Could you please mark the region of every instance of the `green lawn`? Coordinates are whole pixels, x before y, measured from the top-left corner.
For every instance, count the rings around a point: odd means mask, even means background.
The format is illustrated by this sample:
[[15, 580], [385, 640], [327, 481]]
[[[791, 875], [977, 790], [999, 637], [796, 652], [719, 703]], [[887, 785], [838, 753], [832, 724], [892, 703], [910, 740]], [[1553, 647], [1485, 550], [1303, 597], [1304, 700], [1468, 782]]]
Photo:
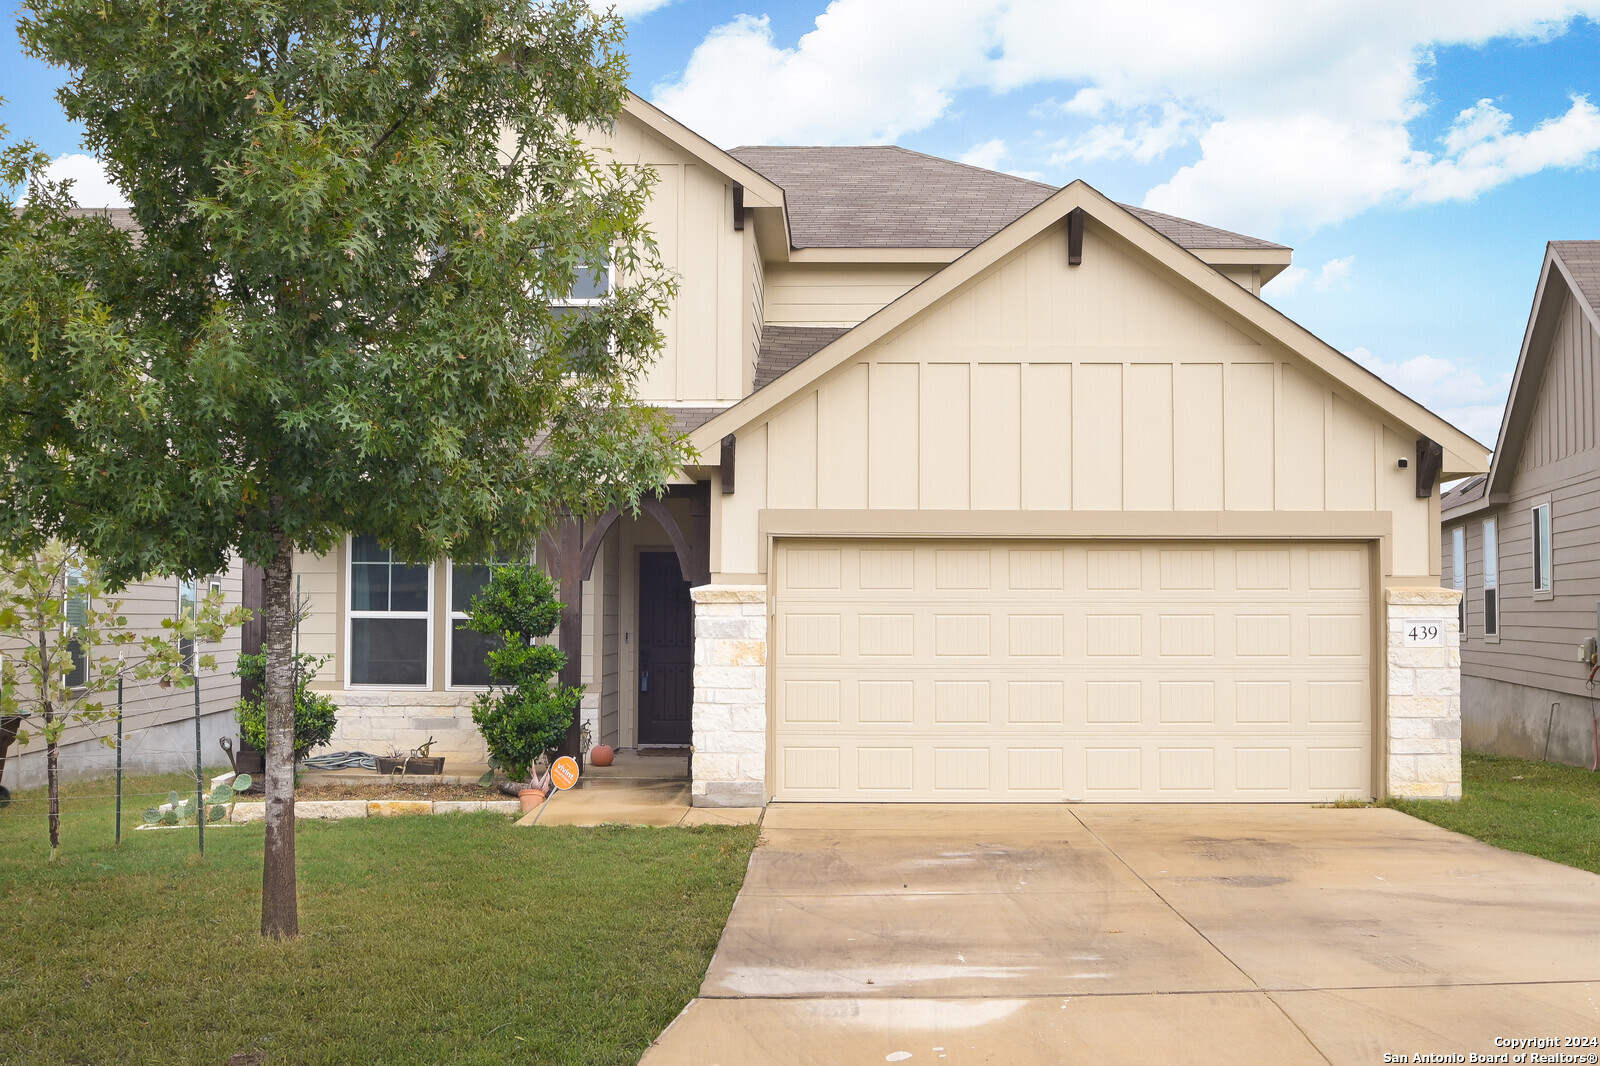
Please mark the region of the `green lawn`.
[[1459, 803], [1392, 799], [1387, 805], [1448, 829], [1466, 834], [1494, 845], [1600, 873], [1600, 775], [1584, 768], [1470, 752], [1463, 756], [1464, 797]]
[[[62, 862], [48, 865], [42, 793], [22, 793], [0, 821], [0, 1063], [190, 1063], [220, 1066], [233, 1055], [263, 1050], [269, 1063], [632, 1063], [696, 992], [745, 872], [757, 828], [638, 829], [514, 828], [503, 815], [482, 814], [299, 823], [300, 940], [271, 944], [258, 938], [262, 826], [208, 830], [206, 858], [196, 858], [193, 830], [125, 832], [121, 848], [114, 846], [107, 781], [70, 786], [64, 806]], [[127, 790], [150, 793], [185, 787], [177, 777], [134, 779]], [[127, 829], [150, 800], [138, 799]]]

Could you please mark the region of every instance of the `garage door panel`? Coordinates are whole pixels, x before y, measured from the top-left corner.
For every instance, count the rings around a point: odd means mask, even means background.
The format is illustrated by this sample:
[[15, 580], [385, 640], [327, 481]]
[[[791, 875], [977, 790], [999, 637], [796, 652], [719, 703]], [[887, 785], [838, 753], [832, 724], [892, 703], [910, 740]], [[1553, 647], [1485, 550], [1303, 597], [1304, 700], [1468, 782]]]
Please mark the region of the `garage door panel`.
[[786, 733], [833, 732], [841, 728], [891, 731], [906, 727], [948, 727], [975, 722], [1000, 737], [1180, 730], [1191, 725], [1220, 736], [1291, 731], [1368, 735], [1369, 682], [1360, 670], [1323, 671], [1315, 678], [1284, 679], [1262, 669], [1220, 679], [1190, 668], [1160, 671], [1104, 671], [1084, 677], [1041, 677], [1039, 671], [983, 671], [950, 666], [841, 676], [817, 667], [787, 669], [776, 683], [777, 721]]
[[1365, 547], [1348, 545], [940, 542], [778, 542], [774, 568], [775, 794], [788, 798], [1140, 799], [1306, 799], [1370, 794], [1371, 731], [1370, 598]]

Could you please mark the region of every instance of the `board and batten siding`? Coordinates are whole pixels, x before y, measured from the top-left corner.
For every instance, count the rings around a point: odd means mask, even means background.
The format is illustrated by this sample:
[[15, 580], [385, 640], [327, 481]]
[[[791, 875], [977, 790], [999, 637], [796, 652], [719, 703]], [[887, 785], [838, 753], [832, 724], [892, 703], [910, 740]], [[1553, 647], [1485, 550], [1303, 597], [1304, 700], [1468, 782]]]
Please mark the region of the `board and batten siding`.
[[772, 263], [767, 266], [765, 309], [766, 320], [774, 324], [812, 326], [854, 326], [931, 276], [938, 268], [937, 264], [843, 263]]
[[720, 537], [713, 541], [713, 570], [728, 573], [764, 573], [766, 562], [757, 527], [760, 509], [1076, 510], [1081, 511], [1387, 511], [1393, 513], [1392, 575], [1437, 575], [1436, 511], [1414, 495], [1414, 472], [1397, 468], [1396, 458], [1415, 454], [1415, 435], [1385, 421], [1371, 405], [1339, 390], [1300, 358], [1274, 343], [1257, 343], [1247, 327], [1103, 229], [1090, 229], [1080, 267], [1068, 267], [1059, 232], [1047, 233], [738, 434], [738, 492], [713, 498]]
[[676, 277], [678, 290], [661, 325], [665, 340], [659, 356], [639, 385], [641, 400], [733, 402], [743, 397], [749, 374], [749, 337], [745, 329], [748, 294], [746, 260], [754, 251], [752, 225], [739, 232], [733, 228], [731, 183], [718, 172], [655, 135], [625, 114], [610, 134], [590, 134], [589, 143], [623, 165], [653, 168], [657, 178], [645, 211], [645, 222], [657, 244], [664, 267]]
[[[1443, 546], [1447, 564], [1445, 584], [1454, 578], [1448, 568], [1452, 530], [1464, 527], [1467, 552], [1466, 578], [1467, 630], [1462, 649], [1462, 673], [1587, 698], [1586, 671], [1578, 661], [1577, 646], [1596, 631], [1596, 604], [1600, 597], [1600, 428], [1597, 424], [1596, 394], [1600, 384], [1600, 337], [1575, 298], [1568, 296], [1560, 314], [1526, 436], [1508, 487], [1509, 502], [1443, 525]], [[1485, 640], [1483, 626], [1483, 519], [1496, 518], [1499, 544], [1500, 634], [1498, 641]], [[1551, 503], [1552, 547], [1552, 595], [1533, 593], [1532, 507], [1547, 500]]]

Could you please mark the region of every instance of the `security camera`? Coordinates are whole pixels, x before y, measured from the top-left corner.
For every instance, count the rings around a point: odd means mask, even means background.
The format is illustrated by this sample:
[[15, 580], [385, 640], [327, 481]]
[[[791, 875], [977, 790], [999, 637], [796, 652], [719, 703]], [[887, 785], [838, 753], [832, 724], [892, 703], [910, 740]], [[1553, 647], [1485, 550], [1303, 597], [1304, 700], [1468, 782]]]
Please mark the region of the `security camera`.
[[1409, 464], [1409, 460], [1405, 457], [1398, 458], [1398, 468], [1403, 469], [1407, 468]]

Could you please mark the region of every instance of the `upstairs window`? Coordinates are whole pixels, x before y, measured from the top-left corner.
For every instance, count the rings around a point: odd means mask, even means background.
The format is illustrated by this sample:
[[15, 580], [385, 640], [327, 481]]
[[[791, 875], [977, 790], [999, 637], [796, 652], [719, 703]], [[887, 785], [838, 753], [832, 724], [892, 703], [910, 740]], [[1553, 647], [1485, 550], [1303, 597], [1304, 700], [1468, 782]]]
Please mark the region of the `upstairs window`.
[[[611, 295], [613, 280], [613, 270], [610, 262], [588, 263], [580, 264], [575, 272], [573, 287], [565, 294], [550, 301], [554, 317], [565, 325], [577, 325], [567, 321], [572, 318], [585, 319], [590, 315], [589, 309], [601, 304]], [[576, 351], [593, 351], [588, 346]], [[605, 345], [610, 346], [613, 342], [608, 338]]]
[[1553, 593], [1551, 508], [1550, 503], [1546, 502], [1533, 507], [1531, 513], [1532, 537], [1532, 584], [1534, 593]]
[[401, 563], [372, 536], [352, 537], [350, 552], [348, 652], [349, 684], [424, 687], [430, 686], [430, 607], [432, 588], [432, 567]]
[[1451, 532], [1451, 549], [1452, 587], [1463, 594], [1458, 604], [1458, 632], [1462, 641], [1467, 640], [1467, 613], [1465, 591], [1466, 587], [1465, 574], [1466, 561], [1465, 540], [1465, 527], [1456, 527]]
[[1483, 582], [1484, 634], [1487, 639], [1498, 639], [1499, 634], [1498, 615], [1498, 560], [1497, 523], [1495, 519], [1486, 519], [1482, 526], [1483, 548]]

